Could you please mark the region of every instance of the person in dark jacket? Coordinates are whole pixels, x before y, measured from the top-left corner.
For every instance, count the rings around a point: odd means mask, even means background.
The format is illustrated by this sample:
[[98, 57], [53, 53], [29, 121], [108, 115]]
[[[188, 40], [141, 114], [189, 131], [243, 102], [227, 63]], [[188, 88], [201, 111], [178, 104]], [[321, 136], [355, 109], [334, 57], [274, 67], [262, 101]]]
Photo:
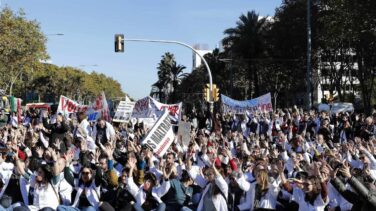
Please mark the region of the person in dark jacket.
[[[348, 201], [353, 204], [352, 210], [359, 210], [363, 211], [370, 210], [376, 210], [376, 190], [373, 184], [369, 183], [369, 188], [362, 184], [356, 177], [351, 175], [350, 168], [348, 164], [344, 164], [341, 168], [338, 168], [334, 171], [333, 176], [331, 183], [342, 196]], [[339, 171], [347, 182], [355, 192], [346, 189], [345, 185], [342, 180], [337, 177], [337, 172]]]
[[125, 167], [122, 172], [121, 177], [119, 177], [119, 184], [117, 188], [113, 190], [108, 191], [102, 195], [102, 200], [107, 202], [111, 204], [111, 205], [115, 210], [124, 211], [132, 211], [133, 209], [133, 205], [135, 201], [134, 197], [129, 192], [126, 188], [126, 184], [127, 186], [126, 180], [129, 174], [129, 167]]
[[[44, 113], [43, 120], [43, 125], [46, 129], [51, 130], [50, 136], [49, 139], [49, 145], [52, 147], [60, 149], [60, 150], [62, 153], [66, 152], [66, 146], [64, 142], [61, 140], [64, 140], [65, 133], [68, 131], [68, 126], [65, 122], [65, 119], [62, 114], [58, 114], [56, 118], [56, 122], [52, 124], [50, 124], [47, 120], [47, 113]], [[57, 143], [60, 143], [60, 146], [56, 146]]]

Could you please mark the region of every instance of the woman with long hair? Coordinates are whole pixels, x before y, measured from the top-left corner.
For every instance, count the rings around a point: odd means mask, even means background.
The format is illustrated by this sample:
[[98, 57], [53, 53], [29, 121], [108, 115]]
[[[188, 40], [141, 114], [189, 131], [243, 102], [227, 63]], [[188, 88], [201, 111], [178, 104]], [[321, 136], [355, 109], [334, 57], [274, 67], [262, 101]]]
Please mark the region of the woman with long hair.
[[54, 176], [52, 172], [51, 166], [47, 164], [42, 164], [37, 170], [34, 178], [31, 183], [31, 187], [33, 188], [33, 191], [30, 191], [31, 197], [33, 200], [32, 205], [28, 206], [30, 210], [41, 210], [46, 211], [55, 210], [60, 203], [60, 198], [57, 185], [59, 180], [59, 176]]
[[249, 185], [244, 185], [245, 180], [243, 183], [239, 183], [240, 187], [246, 192], [246, 201], [238, 206], [240, 210], [275, 210], [277, 203], [277, 197], [280, 190], [279, 186], [274, 184], [270, 182], [270, 180], [267, 169], [261, 166], [257, 167], [254, 172], [257, 181]]

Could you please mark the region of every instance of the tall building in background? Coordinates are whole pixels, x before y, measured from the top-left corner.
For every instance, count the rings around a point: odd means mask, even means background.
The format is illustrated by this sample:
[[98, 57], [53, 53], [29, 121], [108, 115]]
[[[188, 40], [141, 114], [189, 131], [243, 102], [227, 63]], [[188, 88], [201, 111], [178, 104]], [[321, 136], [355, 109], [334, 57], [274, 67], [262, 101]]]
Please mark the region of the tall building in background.
[[[212, 50], [209, 50], [209, 48], [207, 44], [196, 44], [193, 46], [196, 51], [202, 56], [203, 56], [208, 53], [212, 53]], [[193, 55], [193, 61], [192, 70], [193, 70], [198, 67], [203, 63], [201, 59], [196, 53], [192, 51]]]

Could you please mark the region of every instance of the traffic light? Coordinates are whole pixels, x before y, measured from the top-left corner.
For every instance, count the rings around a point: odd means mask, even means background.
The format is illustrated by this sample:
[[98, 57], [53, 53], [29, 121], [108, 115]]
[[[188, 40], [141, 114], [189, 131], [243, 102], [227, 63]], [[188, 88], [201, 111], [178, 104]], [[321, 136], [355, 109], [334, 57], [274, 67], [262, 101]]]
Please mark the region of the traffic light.
[[211, 85], [213, 86], [212, 93], [210, 93], [210, 84], [206, 84], [206, 86], [205, 86], [203, 91], [204, 95], [204, 97], [205, 101], [209, 102], [213, 102], [211, 101], [217, 102], [219, 99], [219, 94], [220, 96], [219, 90], [220, 89], [216, 87], [216, 84]]
[[203, 94], [204, 100], [208, 102], [210, 102], [210, 96], [211, 98], [210, 93], [210, 86], [209, 88], [208, 83], [205, 88], [204, 86]]
[[115, 37], [115, 52], [124, 52], [124, 35], [122, 34], [116, 34]]
[[212, 90], [213, 101], [216, 102], [219, 100], [219, 94], [220, 96], [219, 87], [218, 89], [214, 83], [213, 86], [213, 92]]

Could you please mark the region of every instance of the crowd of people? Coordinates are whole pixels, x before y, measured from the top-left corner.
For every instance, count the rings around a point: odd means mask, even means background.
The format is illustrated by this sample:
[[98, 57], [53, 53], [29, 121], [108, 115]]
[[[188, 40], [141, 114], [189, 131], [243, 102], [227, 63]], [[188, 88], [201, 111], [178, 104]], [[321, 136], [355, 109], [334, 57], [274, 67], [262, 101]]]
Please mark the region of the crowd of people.
[[297, 210], [303, 211], [366, 210], [376, 210], [376, 114], [368, 117], [359, 113], [338, 113], [320, 112], [313, 110], [305, 112], [295, 107], [266, 113], [248, 113], [242, 114], [220, 113], [205, 118], [194, 114], [186, 114], [182, 121], [191, 122], [190, 144], [185, 144], [178, 135], [163, 157], [156, 157], [149, 147], [141, 144], [149, 129], [141, 122], [133, 123], [110, 123], [101, 118], [95, 122], [89, 122], [85, 113], [80, 112], [67, 117], [59, 113], [55, 114], [30, 110], [22, 114], [22, 124], [17, 124], [17, 115], [6, 116], [2, 111], [0, 115], [0, 211], [5, 210], [85, 210], [128, 210], [187, 211], [191, 210], [208, 211]]

